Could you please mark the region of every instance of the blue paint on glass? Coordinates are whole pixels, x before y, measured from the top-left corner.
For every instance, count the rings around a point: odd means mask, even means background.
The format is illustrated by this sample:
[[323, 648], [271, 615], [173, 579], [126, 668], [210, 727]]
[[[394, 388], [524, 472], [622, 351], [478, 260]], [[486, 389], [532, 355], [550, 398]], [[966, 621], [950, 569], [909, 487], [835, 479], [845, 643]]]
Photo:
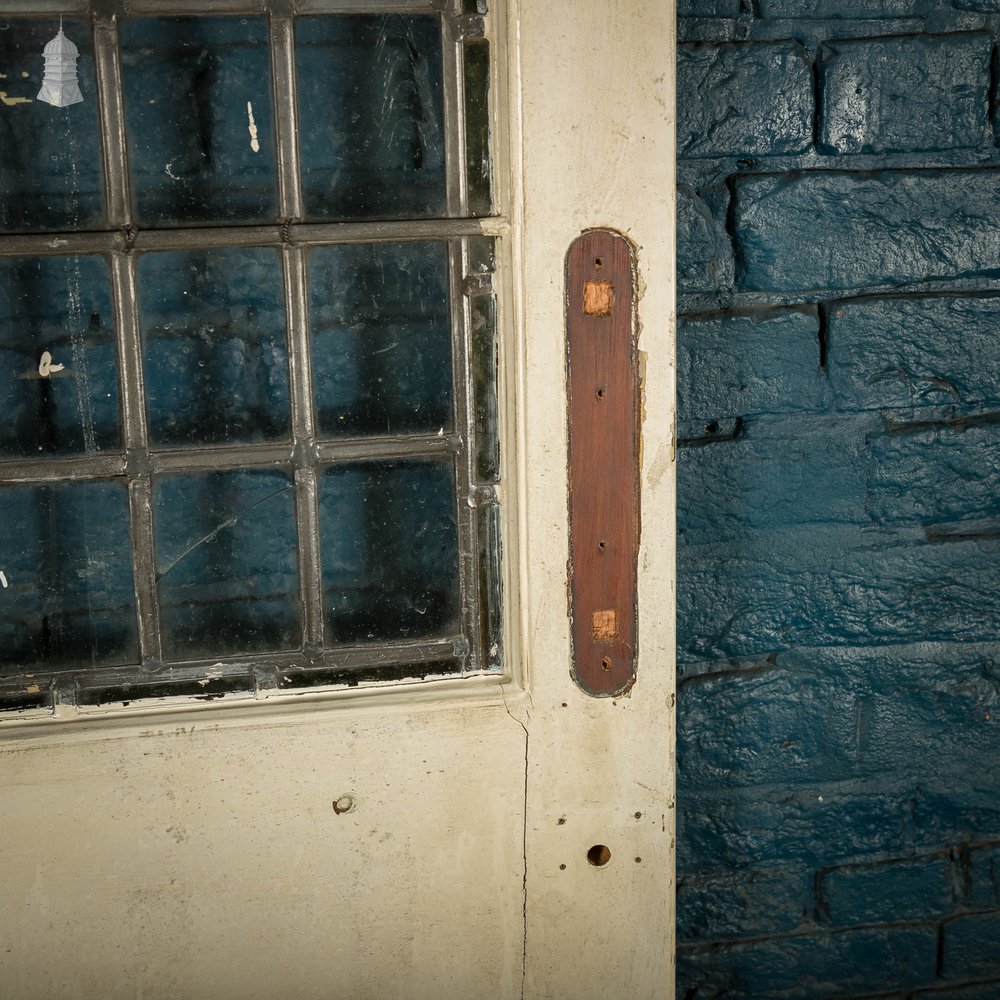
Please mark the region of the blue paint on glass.
[[98, 256], [0, 258], [0, 413], [0, 456], [41, 458], [112, 450], [119, 446], [117, 367], [114, 321], [106, 262]]
[[[147, 226], [176, 226], [273, 221], [277, 215], [274, 124], [267, 21], [261, 17], [200, 17], [124, 18], [120, 30], [127, 145], [137, 223]], [[254, 120], [258, 150], [252, 147], [250, 114]]]
[[0, 567], [5, 585], [0, 590], [0, 670], [16, 672], [37, 665], [47, 672], [133, 662], [139, 657], [129, 537], [128, 499], [124, 481], [97, 481], [0, 487], [0, 523], [4, 526], [0, 547]]
[[279, 471], [253, 470], [156, 477], [153, 486], [155, 565], [165, 659], [179, 659], [296, 648], [300, 644], [299, 594], [293, 490], [290, 475]]
[[298, 86], [299, 134], [303, 195], [307, 217], [314, 220], [407, 218], [444, 215], [445, 185], [441, 25], [437, 16], [388, 14], [298, 18], [295, 31]]
[[454, 472], [451, 463], [426, 461], [345, 464], [328, 468], [320, 477], [320, 522], [328, 643], [424, 638], [448, 634], [459, 627], [458, 548]]
[[309, 261], [310, 322], [312, 333], [312, 362], [318, 430], [322, 437], [358, 434], [379, 435], [448, 430], [452, 427], [452, 369], [447, 244], [420, 242], [404, 244], [345, 245], [311, 249]]
[[286, 323], [279, 254], [274, 249], [226, 249], [143, 254], [138, 262], [138, 284], [149, 433], [153, 444], [174, 446], [251, 442], [288, 438], [290, 419]]
[[37, 100], [44, 70], [43, 47], [59, 32], [59, 17], [33, 18], [0, 16], [0, 129], [0, 232], [86, 231], [104, 228], [103, 179], [99, 114], [90, 24], [72, 17], [63, 20], [64, 33], [79, 49], [77, 72], [84, 101], [61, 109]]

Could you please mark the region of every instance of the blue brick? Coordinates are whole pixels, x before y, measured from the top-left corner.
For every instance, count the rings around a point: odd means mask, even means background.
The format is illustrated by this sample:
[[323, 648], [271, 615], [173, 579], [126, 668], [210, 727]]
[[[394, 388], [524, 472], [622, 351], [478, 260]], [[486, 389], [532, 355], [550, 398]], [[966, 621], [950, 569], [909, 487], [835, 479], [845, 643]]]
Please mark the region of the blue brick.
[[968, 411], [1000, 406], [1000, 336], [1000, 298], [963, 296], [949, 297], [920, 297], [838, 303], [828, 314], [827, 343], [827, 370], [837, 409], [908, 408], [918, 420], [920, 410], [932, 406], [956, 407]]
[[933, 0], [760, 0], [761, 15], [766, 18], [849, 19], [897, 18], [919, 16], [936, 9], [937, 5]]
[[967, 980], [1000, 977], [1000, 911], [990, 913], [961, 916], [944, 924], [942, 977], [952, 980]]
[[1000, 702], [1000, 644], [989, 642], [969, 644], [919, 644], [878, 649], [797, 651], [779, 660], [819, 692], [829, 688], [849, 692], [853, 700], [851, 719], [853, 727], [849, 767], [857, 776], [874, 775], [885, 769], [916, 772], [926, 777], [951, 768], [950, 759], [992, 759], [998, 745], [1000, 718], [995, 718]]
[[731, 242], [724, 225], [725, 205], [720, 213], [715, 213], [705, 200], [691, 186], [682, 184], [677, 190], [677, 255], [678, 283], [681, 290], [688, 292], [711, 291], [732, 287], [734, 268]]
[[914, 800], [913, 821], [918, 843], [929, 846], [964, 841], [987, 840], [1000, 840], [1000, 777], [995, 766], [995, 755], [991, 752], [984, 755], [981, 766], [973, 756], [960, 759], [960, 769], [947, 784], [941, 779], [931, 778], [922, 781]]
[[740, 0], [678, 0], [677, 7], [677, 17], [702, 17], [735, 18], [739, 15], [740, 7]]
[[888, 768], [929, 775], [939, 770], [942, 760], [966, 758], [992, 759], [1000, 742], [1000, 644], [986, 643], [955, 648], [931, 644], [877, 649], [819, 649], [792, 652], [764, 660], [757, 667], [690, 677], [682, 681], [678, 695], [677, 730], [678, 769], [687, 790], [775, 784], [795, 785], [829, 783], [869, 776]]
[[960, 839], [1000, 839], [1000, 779], [988, 758], [978, 773], [965, 758], [949, 772], [942, 765], [940, 775], [915, 776], [913, 767], [892, 771], [885, 766], [859, 780], [794, 787], [783, 784], [723, 787], [710, 793], [690, 789], [687, 771], [679, 772], [677, 864], [681, 874], [711, 874], [726, 868], [749, 870], [787, 865], [821, 866], [908, 855], [942, 848]]
[[[863, 414], [858, 416], [836, 417], [814, 415], [758, 417], [744, 423], [736, 440], [716, 442], [708, 446], [682, 448], [678, 453], [677, 524], [686, 544], [729, 538], [738, 540], [749, 529], [762, 529], [772, 525], [824, 523], [866, 523], [866, 438], [882, 428], [877, 416]], [[689, 426], [680, 425], [679, 433]]]
[[839, 926], [846, 926], [906, 920], [935, 920], [948, 915], [955, 908], [951, 887], [951, 863], [947, 857], [933, 856], [889, 861], [875, 864], [846, 866], [826, 870], [819, 876], [818, 901], [823, 919]]
[[726, 417], [818, 409], [825, 396], [826, 389], [819, 370], [818, 317], [814, 309], [780, 311], [759, 316], [736, 316], [683, 320], [679, 328], [677, 361], [679, 382], [678, 417], [679, 421], [708, 421]]
[[684, 682], [678, 696], [677, 741], [678, 769], [688, 790], [781, 782], [790, 787], [804, 782], [835, 781], [852, 775], [852, 751], [855, 733], [855, 696], [848, 685], [780, 667], [766, 665], [757, 670], [737, 671]]
[[[911, 521], [925, 525], [936, 536], [980, 530], [996, 532], [994, 520], [1000, 517], [1000, 429], [999, 423], [957, 430], [937, 428], [905, 434], [881, 435], [872, 439], [868, 474], [867, 507], [873, 519], [882, 524], [896, 524]], [[973, 522], [977, 519], [986, 519], [981, 528]]]
[[681, 940], [717, 940], [785, 933], [797, 930], [803, 921], [812, 896], [811, 873], [804, 869], [730, 873], [708, 876], [685, 876], [678, 881], [677, 892], [678, 935]]
[[713, 657], [748, 656], [801, 646], [956, 640], [975, 641], [992, 638], [1000, 612], [1000, 539], [993, 537], [958, 539], [947, 544], [921, 544], [910, 535], [833, 526], [803, 527], [747, 532], [744, 538], [712, 544], [682, 544], [678, 553], [678, 658], [682, 661]]
[[996, 224], [995, 206], [1000, 198], [1000, 171], [933, 170], [860, 173], [815, 172], [774, 176], [750, 176], [737, 180], [734, 213], [739, 285], [746, 289], [783, 291], [848, 289], [948, 279], [1000, 276], [1000, 229]]
[[677, 142], [680, 156], [760, 155], [798, 153], [811, 146], [813, 130], [813, 78], [811, 64], [805, 50], [797, 44], [684, 44], [678, 47], [677, 89], [682, 98], [678, 103]]
[[955, 986], [921, 992], [915, 996], [913, 1000], [996, 1000], [1000, 995], [1000, 976], [990, 982], [982, 982], [966, 986]]
[[968, 853], [969, 877], [968, 906], [978, 909], [1000, 908], [1000, 843], [981, 846], [973, 846]]
[[899, 927], [802, 936], [721, 947], [683, 947], [678, 949], [677, 964], [680, 996], [742, 998], [749, 1000], [799, 1000], [919, 985], [934, 979], [937, 931], [930, 927]]
[[991, 139], [988, 129], [988, 97], [992, 41], [987, 33], [874, 39], [836, 43], [822, 49], [821, 145], [839, 153], [938, 150], [978, 146]]

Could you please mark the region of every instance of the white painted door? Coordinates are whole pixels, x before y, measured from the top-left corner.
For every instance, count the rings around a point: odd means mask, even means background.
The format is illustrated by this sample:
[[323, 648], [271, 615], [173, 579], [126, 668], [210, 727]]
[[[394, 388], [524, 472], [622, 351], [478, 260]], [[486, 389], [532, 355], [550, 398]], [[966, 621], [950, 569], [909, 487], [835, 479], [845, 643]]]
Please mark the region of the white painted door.
[[[498, 58], [498, 130], [506, 212], [484, 228], [499, 235], [504, 271], [505, 555], [508, 570], [505, 674], [275, 699], [234, 709], [208, 705], [6, 729], [0, 735], [0, 996], [14, 1000], [42, 998], [261, 998], [634, 998], [673, 996], [673, 170], [672, 166], [673, 18], [670, 3], [510, 0], [488, 14]], [[637, 247], [643, 385], [637, 682], [624, 698], [588, 698], [572, 680], [567, 583], [567, 468], [564, 259], [573, 238], [598, 225], [622, 231]]]

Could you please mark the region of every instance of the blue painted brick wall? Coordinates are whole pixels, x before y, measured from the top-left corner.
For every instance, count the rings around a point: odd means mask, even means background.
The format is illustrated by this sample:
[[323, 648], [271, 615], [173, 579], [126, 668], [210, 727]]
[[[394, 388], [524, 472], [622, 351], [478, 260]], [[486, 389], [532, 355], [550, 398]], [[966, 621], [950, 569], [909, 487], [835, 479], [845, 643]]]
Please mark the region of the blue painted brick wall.
[[1000, 996], [1000, 414], [1000, 0], [679, 0], [678, 114], [679, 436], [678, 705], [678, 996], [687, 999], [856, 997], [897, 1000], [998, 1000]]

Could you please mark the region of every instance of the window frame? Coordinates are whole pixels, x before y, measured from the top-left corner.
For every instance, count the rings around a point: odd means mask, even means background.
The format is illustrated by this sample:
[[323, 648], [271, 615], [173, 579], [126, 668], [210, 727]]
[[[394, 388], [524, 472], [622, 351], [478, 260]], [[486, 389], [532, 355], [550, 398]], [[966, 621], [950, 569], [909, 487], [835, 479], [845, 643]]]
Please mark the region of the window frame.
[[[486, 20], [468, 0], [375, 0], [308, 0], [294, 5], [287, 0], [102, 0], [56, 5], [15, 0], [6, 12], [44, 17], [81, 13], [91, 21], [97, 89], [101, 134], [106, 227], [100, 231], [0, 235], [0, 257], [100, 255], [109, 266], [118, 360], [120, 451], [73, 457], [0, 460], [0, 485], [103, 480], [127, 482], [140, 660], [136, 665], [60, 669], [30, 668], [0, 677], [0, 719], [62, 716], [156, 701], [261, 700], [287, 693], [504, 672], [504, 646], [501, 481], [481, 482], [476, 474], [477, 437], [472, 332], [474, 297], [494, 298], [494, 350], [502, 354], [503, 295], [490, 274], [471, 269], [472, 240], [502, 238], [509, 226], [503, 215], [471, 215], [465, 128], [464, 45], [484, 38]], [[133, 220], [117, 22], [123, 16], [264, 15], [268, 20], [277, 158], [278, 222], [265, 224], [138, 229]], [[295, 17], [359, 13], [427, 13], [439, 18], [442, 45], [446, 215], [440, 218], [305, 223], [299, 164], [294, 35]], [[281, 257], [291, 401], [291, 442], [153, 449], [147, 428], [137, 278], [138, 258], [149, 252], [231, 247], [273, 247]], [[440, 240], [447, 244], [452, 357], [452, 433], [328, 439], [317, 436], [309, 340], [307, 260], [311, 247]], [[302, 641], [300, 650], [163, 661], [153, 546], [152, 481], [157, 474], [247, 468], [287, 468], [294, 476]], [[455, 469], [461, 615], [459, 633], [433, 639], [326, 646], [318, 515], [318, 470], [334, 462], [435, 457], [451, 461]], [[497, 155], [497, 45], [490, 41], [490, 123]], [[493, 388], [502, 410], [502, 361]], [[502, 204], [501, 179], [494, 174], [493, 204]], [[458, 670], [440, 670], [447, 659], [458, 665]]]

